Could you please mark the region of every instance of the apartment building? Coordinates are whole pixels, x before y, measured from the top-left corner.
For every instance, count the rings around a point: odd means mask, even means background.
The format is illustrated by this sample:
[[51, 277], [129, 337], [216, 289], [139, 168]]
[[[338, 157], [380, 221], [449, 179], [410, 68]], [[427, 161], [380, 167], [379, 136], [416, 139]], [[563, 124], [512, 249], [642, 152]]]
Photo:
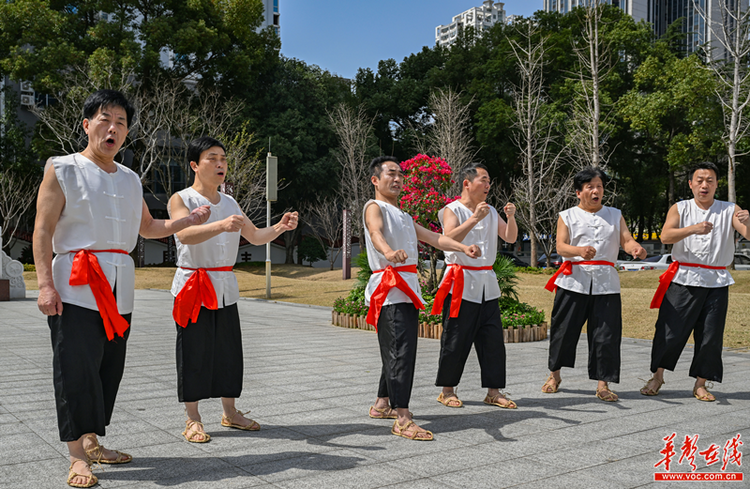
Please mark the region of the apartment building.
[[451, 24], [437, 26], [435, 29], [435, 43], [441, 46], [449, 46], [453, 44], [461, 30], [468, 27], [473, 27], [478, 34], [487, 30], [497, 23], [504, 23], [506, 20], [506, 14], [504, 8], [504, 3], [490, 0], [485, 0], [481, 6], [471, 8], [453, 17]]

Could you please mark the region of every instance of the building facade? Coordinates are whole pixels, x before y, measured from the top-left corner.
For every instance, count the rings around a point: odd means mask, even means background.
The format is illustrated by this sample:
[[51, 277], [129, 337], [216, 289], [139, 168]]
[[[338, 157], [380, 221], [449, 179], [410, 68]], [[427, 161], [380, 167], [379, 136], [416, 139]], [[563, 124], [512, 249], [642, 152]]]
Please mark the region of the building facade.
[[[720, 32], [721, 13], [719, 3], [714, 0], [544, 0], [544, 10], [559, 12], [564, 14], [576, 7], [588, 5], [596, 2], [604, 4], [611, 4], [622, 9], [634, 18], [637, 22], [643, 20], [653, 25], [654, 33], [658, 36], [664, 35], [670, 25], [679, 19], [683, 19], [683, 31], [686, 35], [685, 46], [687, 52], [696, 52], [704, 46], [710, 50], [714, 59], [725, 59], [727, 55], [719, 40], [715, 36], [713, 31]], [[741, 0], [726, 0], [730, 7], [733, 3]], [[746, 0], [743, 9], [748, 8]], [[713, 23], [715, 29], [710, 29]], [[705, 16], [700, 13], [705, 11]]]
[[261, 30], [269, 27], [273, 27], [277, 35], [280, 36], [280, 23], [279, 0], [263, 0], [264, 10], [264, 21], [260, 27]]
[[437, 26], [435, 29], [435, 43], [441, 46], [449, 46], [453, 44], [461, 30], [468, 27], [473, 27], [478, 34], [489, 29], [497, 23], [506, 23], [506, 14], [504, 8], [504, 3], [500, 2], [495, 3], [491, 0], [485, 0], [481, 6], [471, 8], [453, 17], [451, 24]]

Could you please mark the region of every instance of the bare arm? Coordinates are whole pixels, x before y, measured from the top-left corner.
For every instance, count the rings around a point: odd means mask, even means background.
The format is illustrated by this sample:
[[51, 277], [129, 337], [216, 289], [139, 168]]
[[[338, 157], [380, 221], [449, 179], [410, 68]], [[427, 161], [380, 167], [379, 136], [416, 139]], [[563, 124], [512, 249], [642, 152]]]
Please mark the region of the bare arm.
[[642, 260], [647, 257], [647, 252], [632, 236], [627, 227], [624, 217], [621, 217], [620, 230], [620, 244], [623, 249], [635, 259], [637, 258]]
[[556, 249], [558, 254], [567, 258], [571, 258], [580, 256], [587, 260], [594, 258], [596, 254], [596, 248], [589, 246], [579, 247], [570, 245], [570, 236], [568, 228], [561, 217], [558, 217], [557, 230], [557, 238]]
[[190, 226], [201, 224], [205, 222], [210, 215], [210, 206], [201, 206], [195, 209], [186, 216], [178, 219], [162, 220], [153, 219], [144, 200], [142, 203], [142, 219], [139, 234], [145, 238], [150, 239], [160, 238], [175, 234]]
[[366, 208], [365, 215], [365, 224], [370, 234], [371, 240], [376, 250], [385, 256], [386, 260], [393, 263], [403, 263], [407, 260], [408, 256], [404, 250], [393, 250], [386, 241], [383, 234], [383, 221], [382, 212], [378, 204], [371, 204]]
[[710, 233], [713, 228], [713, 224], [708, 221], [689, 226], [680, 229], [680, 218], [677, 203], [669, 209], [661, 234], [661, 242], [664, 244], [674, 244], [694, 234], [704, 235]]
[[507, 243], [512, 243], [516, 241], [518, 232], [517, 224], [515, 218], [516, 206], [511, 203], [507, 203], [503, 209], [508, 219], [507, 224], [503, 219], [499, 217], [498, 222], [498, 236], [503, 239]]
[[472, 258], [476, 258], [481, 256], [481, 251], [478, 246], [473, 244], [469, 246], [467, 246], [447, 236], [430, 231], [418, 224], [414, 223], [416, 231], [417, 237], [420, 241], [427, 243], [436, 248], [444, 251], [461, 252]]
[[61, 314], [63, 306], [61, 299], [54, 285], [52, 271], [52, 238], [58, 221], [65, 205], [65, 196], [56, 177], [53, 165], [49, 165], [39, 189], [37, 203], [37, 208], [33, 238], [33, 252], [39, 289], [38, 308], [44, 315], [54, 315]]
[[296, 229], [298, 222], [298, 212], [288, 212], [283, 215], [281, 220], [273, 225], [262, 229], [257, 228], [247, 216], [243, 213], [244, 224], [241, 231], [241, 235], [248, 241], [254, 245], [261, 245], [272, 241], [284, 232]]
[[742, 210], [739, 206], [735, 205], [735, 213], [733, 217], [733, 225], [734, 229], [744, 236], [745, 238], [750, 240], [750, 212], [747, 210]]
[[472, 215], [463, 223], [459, 224], [458, 218], [450, 208], [446, 207], [443, 211], [443, 225], [444, 235], [456, 241], [461, 242], [465, 239], [469, 232], [485, 217], [489, 214], [489, 205], [482, 201], [477, 207]]

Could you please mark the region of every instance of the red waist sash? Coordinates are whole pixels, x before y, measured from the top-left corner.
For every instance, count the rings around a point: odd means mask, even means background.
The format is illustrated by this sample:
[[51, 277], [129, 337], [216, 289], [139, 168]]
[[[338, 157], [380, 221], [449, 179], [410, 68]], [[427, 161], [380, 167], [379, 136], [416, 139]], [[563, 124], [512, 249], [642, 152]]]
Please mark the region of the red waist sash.
[[493, 270], [492, 266], [475, 267], [456, 264], [450, 264], [448, 270], [442, 283], [439, 288], [434, 300], [431, 314], [435, 315], [441, 313], [445, 299], [453, 285], [453, 290], [450, 311], [450, 317], [454, 318], [458, 317], [462, 301], [464, 284], [464, 270]]
[[572, 275], [572, 265], [599, 265], [616, 267], [614, 263], [606, 261], [594, 260], [586, 260], [582, 261], [564, 261], [562, 265], [550, 279], [544, 288], [552, 292], [556, 291], [557, 287], [555, 283], [556, 279], [561, 273], [564, 275]]
[[97, 253], [114, 253], [128, 255], [127, 251], [119, 249], [103, 250], [84, 250], [76, 251], [73, 261], [69, 284], [73, 286], [89, 285], [93, 294], [102, 319], [108, 340], [113, 340], [115, 335], [123, 337], [125, 331], [129, 328], [129, 324], [119, 313], [116, 301], [111, 287], [95, 255]]
[[209, 276], [207, 272], [212, 271], [233, 271], [233, 266], [225, 266], [227, 267], [209, 268], [198, 268], [178, 267], [187, 270], [191, 270], [197, 272], [192, 274], [176, 297], [173, 308], [173, 317], [176, 323], [185, 328], [190, 321], [196, 322], [202, 305], [211, 310], [217, 310], [218, 308], [216, 293]]
[[411, 265], [407, 266], [395, 267], [389, 266], [384, 269], [374, 271], [373, 273], [383, 273], [380, 283], [370, 298], [370, 303], [366, 322], [374, 326], [376, 331], [379, 317], [383, 305], [391, 289], [397, 288], [407, 295], [417, 309], [425, 309], [422, 301], [401, 276], [400, 273], [417, 273], [417, 269], [416, 265]]
[[673, 261], [668, 268], [659, 278], [659, 285], [651, 302], [650, 307], [652, 309], [659, 309], [667, 290], [672, 282], [680, 266], [687, 267], [701, 268], [715, 270], [726, 270], [726, 267], [720, 267], [698, 264]]

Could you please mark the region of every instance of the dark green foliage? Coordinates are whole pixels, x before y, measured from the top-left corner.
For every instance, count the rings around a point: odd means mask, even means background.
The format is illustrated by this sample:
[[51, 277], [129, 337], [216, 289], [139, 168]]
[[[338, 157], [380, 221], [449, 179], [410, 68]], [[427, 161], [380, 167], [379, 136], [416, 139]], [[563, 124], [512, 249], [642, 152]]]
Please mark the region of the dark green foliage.
[[327, 254], [325, 249], [318, 239], [312, 236], [305, 235], [298, 246], [297, 250], [298, 256], [302, 262], [308, 262], [312, 267], [312, 263], [327, 259]]

